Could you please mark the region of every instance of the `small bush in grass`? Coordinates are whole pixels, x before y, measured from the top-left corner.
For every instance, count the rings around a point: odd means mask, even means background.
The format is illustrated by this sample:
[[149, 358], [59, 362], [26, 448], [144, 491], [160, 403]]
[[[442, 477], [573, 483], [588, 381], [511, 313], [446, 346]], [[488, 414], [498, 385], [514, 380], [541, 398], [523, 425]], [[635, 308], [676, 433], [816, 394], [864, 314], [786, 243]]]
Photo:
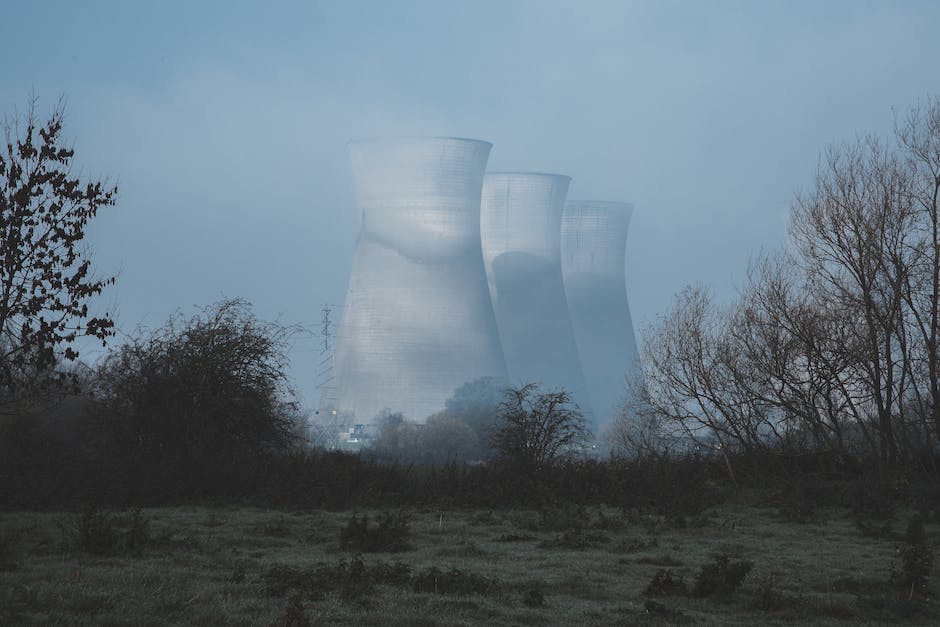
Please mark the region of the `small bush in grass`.
[[889, 520], [894, 516], [898, 506], [894, 487], [880, 481], [860, 480], [850, 487], [846, 496], [847, 503], [855, 516], [885, 520]]
[[777, 588], [777, 581], [774, 575], [768, 575], [757, 579], [754, 600], [754, 606], [758, 609], [764, 611], [773, 611], [779, 609], [783, 603], [783, 596]]
[[496, 538], [496, 542], [522, 542], [531, 541], [536, 539], [536, 537], [528, 534], [521, 534], [510, 533], [506, 534], [503, 534]]
[[80, 550], [96, 555], [103, 555], [114, 551], [117, 545], [118, 535], [114, 516], [91, 506], [74, 521], [72, 529], [75, 543]]
[[104, 555], [127, 552], [137, 552], [151, 542], [151, 535], [149, 521], [138, 509], [125, 514], [117, 514], [105, 511], [92, 506], [79, 515], [71, 517], [69, 520], [56, 522], [68, 548], [80, 550], [95, 555]]
[[666, 620], [678, 622], [685, 618], [681, 611], [675, 610], [670, 608], [663, 603], [658, 602], [648, 598], [644, 603], [644, 608], [649, 614], [658, 616]]
[[695, 578], [692, 591], [695, 596], [703, 597], [729, 594], [738, 588], [752, 568], [753, 562], [746, 560], [732, 560], [725, 552], [715, 556], [711, 563], [703, 565]]
[[246, 562], [243, 560], [236, 560], [232, 567], [232, 569], [229, 578], [230, 583], [240, 584], [245, 580], [246, 572]]
[[924, 518], [919, 514], [915, 514], [909, 521], [903, 539], [904, 542], [910, 545], [919, 545], [926, 544], [927, 540]]
[[302, 602], [302, 596], [300, 592], [295, 590], [291, 595], [282, 615], [278, 619], [271, 623], [271, 627], [309, 627], [311, 623], [306, 614], [305, 608]]
[[287, 519], [282, 514], [274, 518], [268, 518], [256, 524], [252, 528], [252, 532], [259, 535], [277, 538], [284, 538], [290, 535], [290, 530]]
[[394, 552], [408, 550], [409, 546], [407, 540], [409, 529], [409, 519], [406, 513], [400, 511], [395, 513], [388, 513], [381, 517], [376, 525], [371, 526], [367, 514], [360, 518], [354, 514], [345, 527], [340, 530], [340, 548], [369, 553], [374, 552]]
[[300, 569], [289, 566], [274, 566], [263, 575], [266, 590], [269, 594], [280, 595], [293, 590], [299, 590], [315, 597], [335, 591], [344, 600], [354, 599], [371, 593], [375, 585], [405, 586], [411, 581], [411, 569], [401, 562], [366, 565], [358, 555], [351, 560], [341, 560], [334, 564], [320, 564], [310, 568]]
[[463, 571], [452, 567], [449, 571], [444, 571], [434, 566], [415, 575], [412, 584], [414, 592], [428, 592], [438, 594], [458, 594], [462, 595], [479, 594], [486, 594], [498, 588], [497, 583], [477, 574]]
[[136, 551], [141, 549], [150, 543], [152, 538], [149, 521], [142, 513], [139, 509], [134, 509], [127, 515], [117, 517], [117, 523], [121, 537], [122, 548], [126, 550]]
[[886, 521], [880, 524], [869, 523], [862, 519], [855, 519], [855, 525], [863, 537], [870, 538], [878, 538], [882, 539], [891, 537], [892, 533], [892, 525], [890, 521]]
[[545, 599], [544, 595], [538, 587], [530, 587], [522, 594], [522, 602], [526, 607], [539, 608], [545, 606]]
[[915, 513], [909, 522], [903, 538], [903, 544], [897, 545], [895, 561], [892, 566], [890, 579], [895, 586], [903, 590], [909, 590], [909, 598], [924, 592], [928, 585], [934, 562], [934, 554], [933, 547], [928, 544], [923, 517]]
[[891, 581], [899, 588], [906, 591], [910, 591], [909, 598], [925, 591], [929, 582], [934, 560], [933, 548], [926, 544], [905, 544], [896, 546], [896, 556], [894, 565], [892, 566]]
[[538, 544], [538, 548], [549, 549], [559, 548], [580, 550], [591, 547], [601, 543], [605, 543], [611, 540], [601, 532], [588, 532], [578, 529], [566, 531], [552, 539], [544, 540]]
[[660, 569], [654, 575], [648, 584], [644, 591], [645, 595], [651, 597], [659, 597], [679, 595], [685, 595], [687, 592], [687, 587], [681, 575], [675, 574], [672, 570], [666, 569]]
[[15, 563], [12, 557], [12, 542], [5, 536], [0, 534], [0, 572], [15, 570]]
[[639, 564], [645, 564], [670, 567], [682, 566], [683, 562], [667, 554], [662, 554], [655, 556], [645, 556], [635, 560]]

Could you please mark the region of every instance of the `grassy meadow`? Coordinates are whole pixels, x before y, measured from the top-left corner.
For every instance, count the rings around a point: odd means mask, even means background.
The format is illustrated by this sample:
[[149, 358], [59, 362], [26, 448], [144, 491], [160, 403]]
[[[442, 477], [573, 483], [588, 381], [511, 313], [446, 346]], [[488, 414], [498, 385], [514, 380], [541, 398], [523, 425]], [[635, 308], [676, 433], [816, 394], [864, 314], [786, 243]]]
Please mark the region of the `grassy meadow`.
[[[904, 577], [940, 535], [936, 517], [911, 532], [913, 511], [897, 510], [888, 516], [862, 516], [841, 508], [820, 508], [798, 514], [751, 499], [738, 498], [691, 515], [673, 517], [602, 507], [567, 507], [540, 510], [276, 511], [226, 506], [165, 507], [132, 511], [69, 513], [16, 511], [0, 513], [0, 624], [137, 625], [189, 624], [265, 625], [342, 624], [385, 625], [540, 625], [684, 623], [741, 624], [809, 623], [818, 624], [940, 623], [936, 581], [925, 577], [908, 586]], [[914, 557], [906, 562], [899, 551], [911, 533], [920, 534]]]

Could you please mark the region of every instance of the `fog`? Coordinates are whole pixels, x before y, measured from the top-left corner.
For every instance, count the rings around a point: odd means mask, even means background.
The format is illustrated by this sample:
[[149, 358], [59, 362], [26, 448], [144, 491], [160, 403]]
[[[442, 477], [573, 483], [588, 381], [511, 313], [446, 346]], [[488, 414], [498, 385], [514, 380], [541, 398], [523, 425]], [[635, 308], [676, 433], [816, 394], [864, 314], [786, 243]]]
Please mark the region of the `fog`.
[[[92, 222], [89, 239], [100, 274], [119, 274], [98, 305], [115, 307], [122, 333], [141, 323], [157, 327], [174, 311], [238, 295], [253, 301], [259, 316], [306, 324], [316, 331], [323, 302], [342, 308], [355, 246], [357, 204], [345, 146], [349, 139], [390, 135], [441, 135], [479, 138], [493, 143], [488, 169], [554, 172], [572, 177], [568, 197], [634, 202], [625, 271], [633, 316], [640, 335], [685, 283], [705, 283], [721, 298], [731, 298], [753, 252], [783, 243], [787, 209], [795, 192], [811, 184], [819, 152], [827, 144], [868, 132], [890, 133], [894, 108], [904, 109], [921, 95], [939, 92], [940, 5], [933, 2], [482, 2], [313, 2], [279, 3], [277, 9], [254, 3], [21, 3], [5, 8], [0, 27], [0, 111], [22, 112], [31, 93], [37, 95], [41, 115], [67, 96], [67, 129], [84, 175], [118, 182], [119, 202]], [[294, 382], [308, 404], [315, 404], [316, 337], [298, 338], [292, 352]]]

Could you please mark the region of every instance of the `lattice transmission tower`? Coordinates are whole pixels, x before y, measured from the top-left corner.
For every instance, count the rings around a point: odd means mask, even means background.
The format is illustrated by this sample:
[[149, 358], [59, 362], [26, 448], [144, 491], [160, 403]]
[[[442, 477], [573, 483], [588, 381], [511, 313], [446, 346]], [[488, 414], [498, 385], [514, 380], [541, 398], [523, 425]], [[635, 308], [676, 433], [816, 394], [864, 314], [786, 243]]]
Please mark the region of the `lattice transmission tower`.
[[320, 334], [321, 338], [320, 358], [317, 370], [317, 387], [320, 393], [319, 409], [329, 411], [335, 409], [336, 397], [334, 363], [334, 353], [333, 330], [334, 322], [331, 316], [333, 306], [327, 303], [322, 307], [321, 328]]

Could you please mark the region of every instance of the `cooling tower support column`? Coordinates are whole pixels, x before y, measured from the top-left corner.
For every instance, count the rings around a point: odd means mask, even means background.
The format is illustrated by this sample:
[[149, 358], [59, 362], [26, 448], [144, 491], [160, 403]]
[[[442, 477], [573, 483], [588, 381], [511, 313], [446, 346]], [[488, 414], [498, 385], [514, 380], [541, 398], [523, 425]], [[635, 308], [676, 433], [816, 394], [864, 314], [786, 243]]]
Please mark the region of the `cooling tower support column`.
[[486, 283], [480, 243], [480, 198], [483, 176], [491, 144], [482, 141], [452, 138], [401, 138], [351, 142], [348, 148], [356, 181], [359, 217], [359, 233], [342, 320], [335, 341], [336, 402], [341, 411], [354, 413], [357, 423], [370, 423], [386, 408], [418, 421], [439, 410], [457, 387], [482, 376], [506, 377], [506, 371]]
[[561, 232], [562, 268], [569, 309], [592, 403], [600, 426], [618, 413], [627, 395], [626, 381], [639, 375], [639, 359], [625, 282], [625, 252], [627, 233], [634, 205], [625, 203], [594, 201], [569, 201], [565, 207]]
[[510, 378], [514, 383], [541, 382], [546, 389], [565, 388], [590, 421], [591, 405], [586, 388], [567, 307], [561, 269], [560, 246], [560, 227], [565, 198], [570, 180], [568, 176], [527, 173], [489, 173], [485, 176], [481, 209], [481, 235], [488, 282]]

